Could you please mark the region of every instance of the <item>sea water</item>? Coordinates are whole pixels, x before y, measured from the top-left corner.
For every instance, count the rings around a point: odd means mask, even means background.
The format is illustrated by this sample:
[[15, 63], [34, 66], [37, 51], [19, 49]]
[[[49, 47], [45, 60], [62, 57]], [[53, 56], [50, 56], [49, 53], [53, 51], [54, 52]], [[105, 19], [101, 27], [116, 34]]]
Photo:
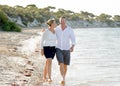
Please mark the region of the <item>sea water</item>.
[[[74, 50], [75, 51], [71, 53], [71, 63], [69, 67], [68, 65], [68, 69], [66, 77], [66, 84], [63, 86], [120, 86], [120, 28], [79, 28], [74, 30], [76, 38], [76, 45]], [[59, 81], [62, 79], [60, 75], [58, 63], [57, 64], [56, 57], [53, 61], [52, 68], [52, 73], [53, 83], [45, 86], [60, 86], [62, 85], [59, 85]]]

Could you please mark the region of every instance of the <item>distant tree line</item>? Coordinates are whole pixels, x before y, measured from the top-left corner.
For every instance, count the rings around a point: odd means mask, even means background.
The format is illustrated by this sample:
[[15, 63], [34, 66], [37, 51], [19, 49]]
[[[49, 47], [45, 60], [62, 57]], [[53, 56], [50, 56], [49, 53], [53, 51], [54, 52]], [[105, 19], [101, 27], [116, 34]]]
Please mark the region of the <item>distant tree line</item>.
[[6, 31], [10, 31], [21, 32], [21, 28], [18, 26], [17, 26], [15, 22], [11, 22], [3, 11], [0, 9], [0, 30]]
[[21, 17], [22, 20], [24, 25], [27, 25], [28, 22], [32, 22], [35, 19], [41, 24], [45, 22], [47, 20], [52, 17], [54, 17], [57, 21], [58, 22], [59, 17], [62, 16], [66, 16], [68, 20], [72, 21], [76, 21], [80, 20], [87, 21], [91, 23], [95, 21], [102, 22], [102, 23], [106, 22], [106, 23], [110, 24], [114, 22], [117, 22], [119, 27], [120, 25], [120, 15], [116, 15], [112, 16], [108, 14], [102, 13], [99, 15], [95, 15], [92, 13], [81, 11], [78, 13], [76, 13], [70, 10], [58, 9], [57, 11], [55, 7], [50, 6], [43, 8], [38, 8], [35, 4], [31, 4], [29, 5], [28, 5], [25, 7], [17, 5], [13, 7], [6, 5], [0, 5], [0, 9], [6, 14], [7, 14], [7, 16], [15, 18], [19, 17], [17, 16]]

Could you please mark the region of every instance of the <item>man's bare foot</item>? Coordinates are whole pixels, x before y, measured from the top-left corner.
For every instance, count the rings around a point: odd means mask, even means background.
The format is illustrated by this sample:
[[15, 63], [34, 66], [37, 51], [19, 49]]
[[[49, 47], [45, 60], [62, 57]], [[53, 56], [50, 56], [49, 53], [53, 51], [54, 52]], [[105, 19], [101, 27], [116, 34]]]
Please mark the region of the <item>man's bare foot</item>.
[[65, 84], [65, 81], [64, 80], [59, 83], [61, 84]]

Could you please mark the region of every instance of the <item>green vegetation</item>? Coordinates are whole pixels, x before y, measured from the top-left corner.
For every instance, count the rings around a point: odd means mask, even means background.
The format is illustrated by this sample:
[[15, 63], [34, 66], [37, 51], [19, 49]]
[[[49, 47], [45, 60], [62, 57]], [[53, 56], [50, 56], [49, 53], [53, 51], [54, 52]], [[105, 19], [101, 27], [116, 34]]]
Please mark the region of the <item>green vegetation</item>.
[[[54, 7], [50, 6], [43, 8], [39, 8], [35, 5], [34, 4], [30, 4], [30, 5], [25, 6], [27, 7], [23, 7], [18, 5], [13, 7], [5, 5], [0, 5], [1, 10], [8, 16], [11, 18], [16, 18], [20, 17], [22, 21], [22, 22], [26, 27], [28, 23], [29, 22], [33, 22], [35, 18], [40, 24], [40, 25], [50, 18], [53, 17], [57, 20], [57, 23], [60, 16], [65, 16], [67, 17], [69, 21], [86, 21], [90, 23], [91, 25], [93, 22], [97, 22], [106, 23], [111, 26], [113, 25], [113, 26], [115, 25], [111, 23], [117, 23], [118, 26], [120, 26], [120, 15], [115, 15], [112, 17], [111, 15], [102, 13], [99, 15], [95, 15], [92, 13], [81, 11], [78, 13], [73, 12], [73, 11], [61, 9], [57, 9]], [[6, 29], [9, 30], [9, 29], [10, 28]]]
[[21, 29], [17, 26], [15, 26], [17, 25], [13, 22], [8, 21], [4, 23], [2, 27], [4, 31], [12, 31], [21, 32]]
[[0, 11], [0, 29], [4, 31], [13, 31], [20, 32], [21, 30], [22, 29], [18, 27], [15, 23], [10, 21], [5, 13], [1, 10]]

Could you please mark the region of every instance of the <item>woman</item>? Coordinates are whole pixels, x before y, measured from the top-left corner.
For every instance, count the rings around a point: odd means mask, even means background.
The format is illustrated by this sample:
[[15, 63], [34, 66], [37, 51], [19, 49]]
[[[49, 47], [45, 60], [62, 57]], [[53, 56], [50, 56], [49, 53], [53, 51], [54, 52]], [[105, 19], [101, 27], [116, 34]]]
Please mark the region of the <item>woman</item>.
[[46, 62], [44, 67], [43, 76], [43, 81], [46, 81], [51, 82], [52, 81], [51, 77], [51, 73], [52, 59], [54, 58], [56, 50], [56, 40], [57, 40], [54, 28], [56, 27], [56, 23], [54, 19], [49, 19], [47, 22], [48, 26], [48, 29], [44, 31], [44, 32], [42, 36], [41, 45], [41, 53], [42, 57], [44, 54], [46, 58]]

